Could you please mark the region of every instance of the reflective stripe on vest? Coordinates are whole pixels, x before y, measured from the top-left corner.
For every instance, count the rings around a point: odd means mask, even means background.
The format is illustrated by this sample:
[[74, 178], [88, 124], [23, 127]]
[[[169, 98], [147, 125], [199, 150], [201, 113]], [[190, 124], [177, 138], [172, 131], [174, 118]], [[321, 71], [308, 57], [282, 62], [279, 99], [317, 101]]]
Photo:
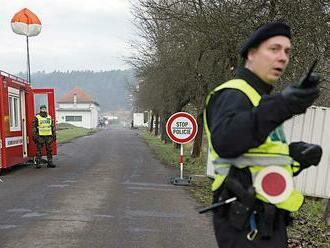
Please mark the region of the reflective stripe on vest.
[[234, 167], [242, 168], [248, 166], [269, 166], [270, 164], [274, 165], [278, 165], [281, 166], [285, 164], [290, 164], [294, 161], [291, 157], [287, 156], [275, 156], [277, 155], [271, 156], [262, 156], [263, 154], [261, 156], [257, 156], [248, 154], [245, 154], [237, 158], [232, 159], [226, 158], [220, 158], [216, 160], [213, 161], [214, 164], [230, 164], [236, 166]]
[[[237, 89], [244, 93], [255, 107], [259, 105], [261, 97], [258, 92], [245, 81], [240, 79], [235, 79], [224, 83], [214, 89], [206, 98], [206, 106], [204, 112], [204, 126], [208, 141], [211, 159], [215, 169], [216, 175], [215, 180], [212, 185], [212, 189], [213, 191], [219, 188], [223, 182], [229, 171], [230, 166], [232, 165], [239, 168], [243, 168], [249, 166], [249, 169], [253, 178], [255, 178], [256, 174], [267, 166], [274, 165], [281, 166], [288, 171], [288, 173], [292, 176], [291, 164], [293, 163], [293, 159], [289, 155], [289, 149], [283, 136], [281, 140], [273, 141], [271, 137], [273, 133], [268, 136], [265, 142], [258, 147], [250, 149], [245, 154], [233, 159], [220, 158], [213, 147], [211, 139], [211, 133], [208, 127], [206, 110], [212, 95], [224, 89]], [[294, 189], [288, 199], [280, 203], [274, 204], [278, 207], [290, 211], [297, 211], [301, 206], [303, 202], [303, 195], [296, 191]], [[265, 202], [269, 202], [267, 199], [259, 194], [257, 194], [257, 198]], [[280, 126], [278, 131], [278, 133], [283, 134]]]
[[50, 115], [47, 115], [47, 117], [43, 117], [38, 114], [36, 117], [38, 120], [38, 132], [40, 136], [48, 136], [52, 135], [52, 131], [51, 126], [52, 122], [51, 117]]

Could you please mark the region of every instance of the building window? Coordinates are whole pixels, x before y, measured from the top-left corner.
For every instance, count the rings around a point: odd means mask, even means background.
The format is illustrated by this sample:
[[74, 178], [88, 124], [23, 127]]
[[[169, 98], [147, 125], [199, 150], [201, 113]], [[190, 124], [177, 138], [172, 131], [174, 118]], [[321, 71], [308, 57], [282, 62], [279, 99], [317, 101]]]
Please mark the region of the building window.
[[65, 121], [68, 122], [81, 122], [82, 120], [82, 116], [65, 116]]
[[19, 131], [21, 130], [20, 121], [20, 103], [19, 90], [16, 95], [16, 90], [13, 94], [10, 90], [9, 92], [8, 102], [9, 110], [9, 115], [10, 131]]

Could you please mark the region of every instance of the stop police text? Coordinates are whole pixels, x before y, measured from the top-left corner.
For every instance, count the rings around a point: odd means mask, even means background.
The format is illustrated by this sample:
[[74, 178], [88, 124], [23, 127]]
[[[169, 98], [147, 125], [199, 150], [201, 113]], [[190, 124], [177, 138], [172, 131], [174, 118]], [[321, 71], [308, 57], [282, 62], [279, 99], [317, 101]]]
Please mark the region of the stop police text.
[[193, 128], [189, 127], [188, 126], [189, 122], [177, 122], [175, 127], [172, 127], [173, 133], [174, 134], [191, 134], [191, 129]]

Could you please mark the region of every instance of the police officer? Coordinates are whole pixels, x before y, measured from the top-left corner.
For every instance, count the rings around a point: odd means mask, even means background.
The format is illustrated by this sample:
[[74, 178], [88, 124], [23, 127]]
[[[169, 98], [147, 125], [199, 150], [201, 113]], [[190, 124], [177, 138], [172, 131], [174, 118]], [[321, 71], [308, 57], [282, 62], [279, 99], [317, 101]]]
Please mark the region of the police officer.
[[47, 158], [47, 166], [48, 168], [52, 168], [56, 167], [52, 160], [52, 145], [51, 147], [52, 142], [56, 140], [56, 134], [54, 126], [54, 123], [51, 117], [47, 112], [47, 108], [46, 105], [41, 105], [40, 108], [40, 113], [35, 116], [33, 123], [33, 140], [37, 147], [36, 158], [36, 168], [41, 168], [41, 161], [42, 155], [41, 151], [44, 144], [46, 146]]
[[[219, 247], [229, 248], [266, 247], [282, 248], [287, 246], [287, 232], [286, 228], [290, 221], [290, 213], [298, 210], [303, 202], [303, 195], [290, 186], [292, 182], [292, 177], [297, 175], [304, 169], [312, 165], [318, 165], [323, 151], [320, 146], [303, 142], [297, 142], [287, 145], [281, 124], [295, 115], [304, 113], [309, 106], [316, 100], [320, 92], [316, 85], [305, 88], [300, 87], [296, 84], [288, 86], [281, 93], [269, 95], [273, 88], [273, 84], [277, 83], [288, 65], [291, 49], [291, 33], [290, 28], [287, 24], [279, 22], [272, 22], [259, 27], [249, 38], [241, 48], [240, 54], [244, 61], [244, 67], [238, 69], [235, 78], [219, 85], [207, 96], [204, 114], [204, 124], [209, 144], [210, 154], [215, 170], [216, 176], [212, 186], [214, 203], [232, 199], [231, 203], [226, 204], [214, 210], [213, 222], [216, 237]], [[275, 170], [266, 177], [261, 176], [269, 169]], [[256, 178], [261, 178], [262, 184]]]

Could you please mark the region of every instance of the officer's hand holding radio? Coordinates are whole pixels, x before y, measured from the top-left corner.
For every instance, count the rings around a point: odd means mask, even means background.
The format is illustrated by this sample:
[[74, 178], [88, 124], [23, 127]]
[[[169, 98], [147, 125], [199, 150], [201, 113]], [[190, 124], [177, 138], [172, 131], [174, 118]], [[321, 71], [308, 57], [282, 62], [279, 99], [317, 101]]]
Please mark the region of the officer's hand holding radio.
[[301, 88], [297, 86], [295, 86], [291, 85], [287, 87], [281, 92], [281, 96], [282, 96], [284, 101], [287, 105], [290, 111], [293, 115], [296, 114], [301, 114], [305, 112], [307, 108], [311, 106], [313, 103], [318, 97], [320, 93], [320, 90], [316, 87], [305, 88]]
[[289, 109], [292, 114], [301, 114], [305, 112], [307, 108], [311, 106], [318, 97], [320, 93], [320, 89], [317, 87], [320, 81], [320, 76], [316, 73], [313, 72], [314, 69], [317, 63], [317, 60], [315, 60], [312, 65], [305, 77], [302, 78], [297, 86], [293, 85], [288, 86], [281, 92], [281, 96], [282, 96]]

